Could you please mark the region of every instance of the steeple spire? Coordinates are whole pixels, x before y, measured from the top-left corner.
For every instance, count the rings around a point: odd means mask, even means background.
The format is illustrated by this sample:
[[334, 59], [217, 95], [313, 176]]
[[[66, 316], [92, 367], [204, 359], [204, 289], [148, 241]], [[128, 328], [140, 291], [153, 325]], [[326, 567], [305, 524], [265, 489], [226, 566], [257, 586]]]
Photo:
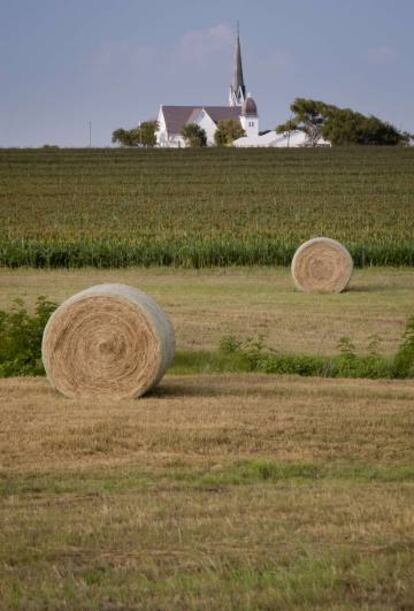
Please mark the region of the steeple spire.
[[241, 106], [246, 98], [246, 89], [244, 81], [243, 72], [240, 39], [239, 22], [237, 22], [237, 32], [236, 43], [233, 78], [231, 86], [230, 85], [229, 102], [229, 106]]

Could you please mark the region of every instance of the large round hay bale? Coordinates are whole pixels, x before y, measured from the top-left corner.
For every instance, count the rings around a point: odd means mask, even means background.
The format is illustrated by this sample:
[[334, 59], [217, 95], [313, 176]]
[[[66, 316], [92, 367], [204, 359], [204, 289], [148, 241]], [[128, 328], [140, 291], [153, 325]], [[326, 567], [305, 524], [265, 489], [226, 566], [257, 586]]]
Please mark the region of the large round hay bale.
[[347, 249], [341, 244], [335, 240], [323, 237], [319, 237], [310, 240], [301, 245], [296, 252], [293, 258], [291, 268], [292, 276], [296, 286], [299, 290], [307, 292], [319, 292], [330, 293], [343, 291], [349, 283], [352, 274], [353, 266], [353, 260]]
[[51, 316], [43, 334], [42, 357], [48, 379], [53, 387], [68, 397], [72, 398], [105, 396], [117, 399], [139, 397], [158, 383], [171, 363], [175, 349], [175, 339], [173, 327], [167, 316], [151, 297], [135, 288], [120, 284], [101, 284], [77, 293], [64, 302]]

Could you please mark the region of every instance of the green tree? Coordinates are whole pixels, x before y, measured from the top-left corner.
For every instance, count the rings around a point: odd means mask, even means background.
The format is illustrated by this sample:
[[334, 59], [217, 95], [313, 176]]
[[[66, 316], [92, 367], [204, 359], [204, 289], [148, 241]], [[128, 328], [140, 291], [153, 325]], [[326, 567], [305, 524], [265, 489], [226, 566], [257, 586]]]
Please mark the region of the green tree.
[[279, 125], [275, 128], [277, 133], [283, 133], [297, 130], [302, 131], [306, 134], [308, 144], [315, 147], [322, 136], [323, 127], [327, 117], [332, 111], [334, 107], [328, 105], [321, 101], [300, 98], [296, 98], [293, 102], [290, 107], [293, 117], [285, 123]]
[[241, 137], [246, 135], [245, 131], [238, 120], [230, 119], [226, 119], [218, 122], [216, 131], [214, 136], [216, 145], [221, 146], [228, 146], [232, 145], [233, 141]]
[[346, 145], [350, 144], [367, 145], [386, 145], [391, 146], [408, 144], [411, 136], [405, 132], [401, 132], [390, 123], [381, 121], [380, 119], [374, 116], [365, 116], [361, 113], [355, 112], [350, 109], [336, 109], [327, 119], [322, 130], [324, 138], [328, 140], [334, 145]]
[[296, 98], [290, 108], [294, 116], [288, 121], [276, 127], [276, 133], [282, 133], [297, 130], [303, 131], [307, 137], [307, 141], [310, 146], [316, 146], [321, 138], [330, 141], [332, 145], [345, 145], [349, 144], [368, 145], [390, 145], [407, 144], [410, 140], [410, 134], [400, 131], [389, 123], [382, 121], [374, 116], [366, 116], [350, 109], [344, 109], [316, 100]]
[[155, 120], [150, 120], [141, 123], [140, 127], [138, 128], [139, 132], [139, 139], [140, 145], [147, 147], [154, 147], [156, 144], [156, 132], [158, 128], [158, 122]]
[[207, 146], [207, 135], [204, 129], [195, 123], [191, 123], [186, 125], [181, 129], [181, 133], [186, 143], [186, 145], [195, 148], [199, 148]]
[[112, 142], [120, 144], [122, 146], [137, 146], [138, 144], [136, 143], [132, 133], [135, 130], [126, 130], [122, 128], [117, 128], [112, 134]]
[[142, 123], [137, 127], [130, 130], [126, 130], [122, 128], [115, 130], [112, 135], [112, 143], [118, 143], [122, 146], [131, 147], [154, 147], [156, 144], [156, 131], [158, 128], [158, 122], [154, 120], [150, 120]]

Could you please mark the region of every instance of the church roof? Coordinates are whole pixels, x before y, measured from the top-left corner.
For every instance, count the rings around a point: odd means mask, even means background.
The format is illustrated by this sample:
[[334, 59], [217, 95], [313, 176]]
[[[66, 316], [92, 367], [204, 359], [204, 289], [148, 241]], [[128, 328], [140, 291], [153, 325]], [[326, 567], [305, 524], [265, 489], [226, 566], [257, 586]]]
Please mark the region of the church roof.
[[223, 120], [232, 119], [239, 119], [241, 112], [241, 107], [217, 106], [171, 106], [163, 105], [162, 110], [166, 125], [166, 129], [169, 134], [179, 134], [184, 125], [194, 122], [199, 112], [203, 110], [208, 114], [215, 123]]
[[245, 116], [257, 116], [258, 114], [257, 106], [255, 101], [249, 94], [247, 98], [244, 102], [242, 106], [242, 115]]
[[207, 106], [203, 107], [215, 123], [217, 123], [222, 120], [235, 119], [237, 120], [240, 116], [241, 112], [241, 107], [217, 106]]

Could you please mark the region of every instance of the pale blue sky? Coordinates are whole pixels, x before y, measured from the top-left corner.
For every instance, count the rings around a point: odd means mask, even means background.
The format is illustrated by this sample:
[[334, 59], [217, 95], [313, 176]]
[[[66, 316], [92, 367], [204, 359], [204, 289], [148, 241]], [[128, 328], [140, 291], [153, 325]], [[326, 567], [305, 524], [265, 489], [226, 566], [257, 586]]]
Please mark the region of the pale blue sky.
[[414, 49], [414, 0], [408, 0], [96, 0], [0, 0], [0, 146], [36, 146], [51, 142], [63, 146], [86, 146], [89, 140], [88, 121], [92, 121], [94, 146], [110, 145], [111, 132], [118, 127], [133, 127], [141, 120], [155, 117], [160, 104], [227, 104], [228, 87], [231, 80], [235, 22], [240, 19], [242, 47], [246, 85], [255, 97], [261, 118], [261, 128], [270, 128], [289, 117], [289, 105], [294, 97], [311, 97], [376, 115], [414, 133], [414, 84], [413, 71]]

